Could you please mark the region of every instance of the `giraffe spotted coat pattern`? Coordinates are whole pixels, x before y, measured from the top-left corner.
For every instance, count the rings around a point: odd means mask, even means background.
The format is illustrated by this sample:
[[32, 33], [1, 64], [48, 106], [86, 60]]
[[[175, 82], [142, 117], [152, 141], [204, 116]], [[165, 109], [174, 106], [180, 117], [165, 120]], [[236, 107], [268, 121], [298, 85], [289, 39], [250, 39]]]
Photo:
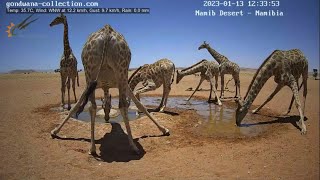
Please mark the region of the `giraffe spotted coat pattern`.
[[127, 131], [129, 143], [130, 147], [137, 153], [140, 152], [133, 140], [128, 117], [128, 108], [129, 104], [127, 100], [128, 95], [133, 100], [137, 107], [147, 115], [164, 135], [169, 135], [169, 130], [162, 126], [153, 118], [142, 104], [138, 101], [129, 87], [128, 82], [128, 71], [131, 58], [131, 52], [127, 43], [123, 35], [114, 30], [110, 25], [107, 25], [90, 35], [85, 44], [82, 51], [82, 60], [84, 67], [87, 85], [87, 87], [81, 96], [79, 100], [71, 110], [67, 117], [63, 120], [61, 124], [53, 130], [51, 132], [52, 137], [56, 136], [63, 126], [72, 115], [81, 113], [81, 112], [89, 99], [91, 103], [89, 109], [91, 120], [91, 143], [90, 154], [96, 154], [96, 149], [94, 135], [95, 120], [97, 107], [95, 99], [95, 88], [102, 88], [104, 92], [105, 98], [104, 104], [106, 118], [108, 121], [111, 104], [111, 99], [109, 95], [109, 88], [119, 88], [119, 106]]
[[[216, 92], [217, 90], [218, 82], [219, 69], [218, 64], [214, 63], [216, 62], [205, 60], [207, 59], [204, 59], [199, 62], [191, 66], [180, 71], [177, 70], [177, 76], [176, 83], [178, 84], [184, 76], [185, 76], [198, 73], [200, 72], [200, 80], [198, 85], [194, 91], [187, 100], [189, 101], [198, 89], [204, 80], [206, 80], [210, 82], [210, 94], [208, 100], [208, 102], [211, 102], [212, 90], [213, 90], [216, 99], [218, 104], [221, 105], [223, 105], [222, 104]], [[212, 78], [215, 77], [215, 86], [213, 86]]]
[[208, 51], [214, 58], [219, 64], [219, 68], [221, 79], [221, 93], [220, 98], [224, 98], [224, 75], [227, 74], [231, 74], [235, 82], [236, 87], [236, 91], [235, 98], [237, 98], [239, 93], [239, 97], [241, 97], [240, 90], [240, 78], [239, 76], [240, 70], [239, 66], [235, 63], [231, 61], [226, 57], [225, 56], [220, 54], [212, 48], [210, 46], [208, 43], [204, 42], [203, 44], [199, 46], [198, 50], [204, 49], [204, 48], [208, 50]]
[[[133, 73], [129, 79], [129, 85], [131, 89], [134, 93], [138, 100], [140, 100], [140, 94], [143, 93], [154, 90], [158, 88], [162, 85], [163, 85], [163, 94], [162, 99], [159, 106], [156, 110], [157, 111], [163, 112], [165, 107], [166, 107], [168, 97], [171, 90], [171, 85], [174, 79], [175, 67], [174, 63], [168, 59], [161, 59], [152, 64], [146, 64], [142, 66], [141, 66]], [[143, 82], [142, 83], [143, 86], [134, 91], [135, 87], [137, 86], [139, 82]]]
[[65, 101], [64, 102], [65, 96], [65, 89], [67, 85], [68, 97], [68, 110], [72, 109], [71, 108], [70, 99], [70, 80], [71, 80], [73, 92], [75, 100], [76, 102], [77, 100], [75, 90], [75, 82], [77, 78], [77, 84], [79, 87], [79, 80], [77, 68], [77, 62], [76, 58], [72, 52], [72, 50], [69, 43], [68, 34], [68, 25], [66, 16], [62, 14], [59, 15], [61, 16], [56, 17], [50, 24], [51, 27], [59, 24], [63, 24], [64, 26], [64, 33], [63, 37], [64, 51], [61, 58], [60, 63], [61, 88], [61, 106], [64, 107]]
[[[293, 96], [290, 103], [287, 113], [291, 112], [290, 111], [294, 99], [299, 112], [300, 118], [298, 125], [300, 127], [302, 135], [306, 133], [306, 127], [304, 123], [304, 117], [305, 103], [307, 92], [308, 65], [308, 61], [302, 52], [298, 49], [293, 49], [287, 51], [275, 50], [262, 64], [257, 71], [249, 87], [243, 102], [241, 99], [237, 101], [238, 103], [238, 107], [236, 111], [236, 123], [239, 127], [241, 123], [246, 114], [247, 114], [248, 110], [266, 82], [271, 76], [274, 76], [274, 80], [277, 84], [277, 86], [273, 93], [268, 97], [266, 101], [257, 108], [253, 110], [253, 113], [256, 113], [267, 103], [285, 86], [289, 86], [293, 92]], [[303, 86], [304, 87], [303, 92], [303, 103], [301, 103], [299, 96], [299, 89]], [[302, 82], [299, 88], [298, 86], [298, 80], [302, 75]]]

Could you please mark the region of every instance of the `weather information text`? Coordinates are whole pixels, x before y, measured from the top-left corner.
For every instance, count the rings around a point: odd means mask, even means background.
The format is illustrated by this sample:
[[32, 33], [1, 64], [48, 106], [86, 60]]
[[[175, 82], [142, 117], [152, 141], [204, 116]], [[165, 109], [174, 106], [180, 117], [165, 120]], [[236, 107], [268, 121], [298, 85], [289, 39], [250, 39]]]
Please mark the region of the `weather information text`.
[[69, 1], [46, 1], [42, 2], [30, 1], [20, 1], [16, 2], [6, 2], [6, 13], [12, 14], [17, 13], [93, 13], [128, 14], [150, 14], [150, 8], [122, 8], [118, 7], [106, 8], [99, 7], [99, 2], [91, 2]]

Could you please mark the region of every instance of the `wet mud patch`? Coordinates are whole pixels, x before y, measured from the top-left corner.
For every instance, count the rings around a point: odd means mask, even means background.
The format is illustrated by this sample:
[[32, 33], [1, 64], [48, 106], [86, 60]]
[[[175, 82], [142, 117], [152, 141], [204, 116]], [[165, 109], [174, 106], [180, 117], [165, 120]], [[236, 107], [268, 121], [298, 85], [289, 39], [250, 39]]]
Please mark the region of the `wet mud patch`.
[[[238, 105], [233, 101], [229, 101], [223, 102], [223, 106], [219, 106], [213, 103], [208, 103], [205, 98], [194, 98], [189, 101], [186, 101], [186, 97], [180, 96], [175, 97], [170, 97], [166, 106], [173, 110], [179, 109], [181, 118], [186, 120], [176, 127], [179, 128], [183, 127], [189, 131], [187, 135], [190, 136], [190, 133], [198, 137], [233, 139], [253, 138], [267, 135], [275, 131], [282, 131], [287, 128], [282, 123], [291, 123], [295, 124], [295, 119], [293, 118], [291, 122], [289, 121], [290, 117], [278, 117], [274, 113], [267, 109], [261, 110], [261, 114], [253, 114], [249, 111], [245, 118], [244, 118], [240, 127], [236, 126], [235, 121], [235, 112]], [[156, 106], [161, 102], [161, 97], [154, 96], [152, 97], [145, 97], [141, 98], [143, 104], [151, 106]]]
[[[240, 140], [250, 140], [257, 139], [261, 137], [266, 137], [275, 133], [281, 134], [289, 127], [283, 124], [290, 123], [294, 124], [297, 118], [289, 117], [282, 117], [273, 113], [268, 109], [262, 109], [260, 114], [253, 114], [249, 111], [243, 121], [241, 127], [235, 126], [235, 113], [237, 105], [234, 101], [229, 101], [223, 102], [223, 106], [219, 106], [213, 103], [208, 103], [205, 98], [201, 98], [195, 97], [188, 102], [185, 96], [168, 97], [167, 107], [164, 113], [153, 113], [154, 117], [162, 122], [160, 123], [170, 129], [171, 135], [163, 141], [162, 138], [155, 138], [161, 141], [157, 143], [178, 147], [188, 145], [193, 145], [200, 146], [206, 141], [219, 140], [225, 140], [234, 142]], [[137, 109], [131, 101], [128, 115], [130, 120], [138, 120], [130, 122], [133, 127], [133, 131], [140, 135], [140, 139], [144, 139], [148, 137], [148, 133], [152, 134], [158, 131], [155, 128], [151, 131], [145, 129], [154, 126], [148, 119], [145, 115], [136, 115]], [[142, 96], [141, 101], [149, 110], [159, 106], [161, 100], [161, 96]], [[123, 119], [118, 108], [118, 98], [112, 98], [112, 109], [117, 112], [111, 116], [110, 122], [115, 123], [122, 123]], [[59, 112], [58, 106], [51, 105], [38, 109], [37, 112], [43, 113], [58, 112], [62, 118], [67, 115], [68, 111]], [[73, 118], [72, 119], [81, 123], [87, 124], [90, 120], [90, 116], [88, 110], [89, 102], [77, 119]], [[96, 100], [98, 106], [96, 120], [97, 124], [106, 124], [104, 117], [103, 110], [101, 106], [101, 100]]]

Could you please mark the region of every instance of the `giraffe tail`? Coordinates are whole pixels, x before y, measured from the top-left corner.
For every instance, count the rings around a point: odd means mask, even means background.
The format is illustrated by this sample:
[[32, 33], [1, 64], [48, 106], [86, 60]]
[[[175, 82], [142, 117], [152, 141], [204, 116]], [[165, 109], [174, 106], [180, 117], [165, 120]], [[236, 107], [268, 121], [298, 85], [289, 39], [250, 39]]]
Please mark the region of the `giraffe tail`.
[[[81, 96], [83, 96], [80, 98], [84, 100], [80, 101], [82, 100], [79, 100], [80, 105], [76, 113], [76, 116], [78, 116], [83, 110], [88, 101], [90, 94], [92, 94], [94, 90], [95, 90], [97, 85], [97, 81], [96, 80], [91, 82], [90, 83], [85, 90]], [[78, 105], [78, 102], [77, 103]]]
[[77, 70], [77, 85], [79, 88], [79, 75]]
[[[173, 71], [172, 76], [171, 85], [174, 81], [175, 71], [175, 66], [173, 62]], [[177, 73], [178, 73], [178, 72], [177, 71]]]
[[[84, 107], [87, 103], [90, 95], [94, 92], [96, 88], [98, 83], [98, 79], [103, 65], [104, 60], [104, 56], [107, 52], [108, 48], [108, 45], [106, 49], [105, 50], [105, 46], [106, 42], [104, 42], [103, 50], [100, 64], [99, 68], [98, 73], [95, 80], [91, 81], [90, 84], [87, 84], [87, 88], [86, 89], [81, 96], [82, 100], [82, 101], [79, 100], [76, 104], [81, 103], [76, 113], [76, 117], [77, 116], [83, 111]], [[106, 41], [110, 40], [110, 36], [109, 39]]]

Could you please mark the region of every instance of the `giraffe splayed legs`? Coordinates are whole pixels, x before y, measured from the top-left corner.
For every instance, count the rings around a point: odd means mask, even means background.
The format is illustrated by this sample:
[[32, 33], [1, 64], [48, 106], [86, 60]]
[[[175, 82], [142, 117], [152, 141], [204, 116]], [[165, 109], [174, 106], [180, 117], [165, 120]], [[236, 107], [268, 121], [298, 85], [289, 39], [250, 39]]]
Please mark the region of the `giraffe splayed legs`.
[[[267, 99], [264, 103], [253, 111], [253, 113], [256, 113], [267, 103], [285, 86], [289, 86], [293, 93], [293, 97], [290, 103], [288, 111], [289, 112], [294, 99], [296, 103], [296, 106], [299, 112], [300, 118], [298, 125], [300, 127], [302, 135], [306, 133], [306, 127], [304, 123], [304, 115], [305, 103], [307, 92], [308, 65], [308, 61], [300, 50], [296, 49], [285, 51], [275, 50], [263, 63], [259, 68], [256, 73], [249, 87], [246, 95], [243, 101], [238, 99], [238, 107], [236, 113], [236, 124], [239, 126], [242, 120], [245, 116], [254, 100], [266, 82], [271, 76], [275, 76], [274, 80], [278, 85], [274, 91]], [[303, 94], [303, 103], [301, 103], [299, 96], [299, 89], [304, 85]], [[298, 87], [298, 80], [301, 75], [303, 80], [303, 81], [300, 87]]]
[[[218, 104], [218, 105], [222, 105], [222, 104], [217, 94], [217, 90], [216, 90], [218, 85], [217, 83], [219, 72], [219, 68], [217, 64], [211, 61], [208, 61], [204, 59], [199, 62], [191, 66], [180, 71], [177, 71], [177, 78], [176, 83], [178, 84], [183, 77], [189, 75], [194, 74], [200, 72], [200, 80], [198, 85], [194, 91], [187, 100], [188, 101], [189, 101], [198, 89], [204, 80], [208, 80], [210, 83], [210, 93], [208, 101], [210, 104], [211, 100], [212, 91], [214, 92], [216, 100]], [[213, 84], [212, 79], [214, 75], [215, 77], [215, 86], [213, 86]]]
[[[166, 106], [168, 97], [171, 90], [171, 85], [173, 81], [174, 77], [175, 70], [175, 66], [173, 62], [167, 59], [161, 59], [152, 64], [146, 64], [142, 66], [141, 66], [133, 73], [129, 79], [129, 85], [131, 89], [134, 93], [138, 100], [140, 100], [140, 94], [143, 93], [154, 90], [158, 88], [162, 85], [163, 85], [163, 93], [160, 105], [154, 110], [157, 111], [164, 112], [164, 110]], [[139, 82], [143, 82], [142, 84], [143, 86], [134, 91], [135, 88]]]
[[[129, 104], [127, 100], [128, 95], [133, 100], [137, 107], [147, 115], [164, 135], [169, 135], [169, 130], [162, 126], [154, 119], [140, 102], [135, 97], [128, 84], [128, 71], [131, 58], [131, 53], [127, 43], [122, 35], [114, 30], [110, 25], [106, 25], [101, 29], [90, 35], [83, 48], [82, 55], [82, 61], [84, 66], [87, 84], [87, 87], [75, 105], [70, 111], [68, 115], [57, 128], [51, 131], [52, 138], [56, 136], [63, 126], [72, 115], [81, 113], [88, 100], [92, 101], [89, 110], [91, 117], [91, 141], [90, 154], [96, 154], [96, 150], [94, 138], [95, 120], [97, 106], [95, 102], [95, 88], [101, 88], [104, 90], [109, 90], [109, 88], [119, 88], [119, 108], [124, 119], [127, 131], [130, 147], [138, 154], [139, 150], [135, 144], [132, 135], [128, 117], [128, 108]], [[110, 106], [106, 106], [105, 108], [110, 108]], [[110, 93], [106, 93], [107, 97]]]

